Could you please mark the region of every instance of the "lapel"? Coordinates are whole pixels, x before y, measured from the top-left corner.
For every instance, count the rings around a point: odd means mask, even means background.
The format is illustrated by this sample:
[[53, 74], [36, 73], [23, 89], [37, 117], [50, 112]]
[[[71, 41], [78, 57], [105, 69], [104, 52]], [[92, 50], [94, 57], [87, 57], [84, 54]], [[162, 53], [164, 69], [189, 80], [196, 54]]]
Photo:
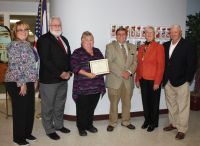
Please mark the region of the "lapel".
[[[153, 48], [157, 47], [157, 43], [156, 45], [155, 41], [154, 41], [150, 43], [144, 56], [144, 60], [145, 58], [149, 58], [149, 56], [151, 56], [153, 51], [156, 50]], [[145, 48], [145, 44], [142, 51], [143, 52]]]
[[[147, 57], [153, 53], [150, 53], [154, 50], [151, 50], [155, 48], [153, 47], [156, 47], [154, 43], [155, 42], [151, 42], [148, 47], [145, 55], [144, 58], [149, 58]], [[145, 46], [144, 45], [144, 47], [145, 47]], [[144, 50], [143, 49], [143, 51], [144, 51]]]
[[168, 58], [166, 59], [169, 60], [169, 51], [171, 42], [170, 40], [167, 44], [166, 42], [166, 46], [165, 50], [166, 48], [165, 52], [166, 54], [164, 55]]
[[121, 47], [117, 41], [116, 42], [115, 40], [114, 45], [116, 49], [117, 50], [115, 50], [117, 55], [116, 55], [118, 59], [122, 62], [123, 65], [125, 62], [121, 49]]
[[129, 43], [127, 43], [127, 47], [128, 51], [127, 60], [126, 62], [128, 63], [132, 56], [131, 54], [134, 52], [131, 52], [131, 47]]
[[[54, 44], [59, 48], [65, 53], [64, 50], [61, 45], [58, 41], [56, 37], [49, 32], [49, 34], [53, 44]], [[63, 37], [61, 36], [60, 36], [61, 38]]]
[[[174, 49], [174, 51], [173, 51], [171, 56], [169, 60], [172, 60], [177, 53], [176, 52], [182, 47], [180, 47], [183, 40], [183, 39], [182, 37]], [[170, 46], [171, 42], [170, 42], [169, 47], [170, 49]], [[168, 52], [168, 57], [169, 55], [169, 50]]]

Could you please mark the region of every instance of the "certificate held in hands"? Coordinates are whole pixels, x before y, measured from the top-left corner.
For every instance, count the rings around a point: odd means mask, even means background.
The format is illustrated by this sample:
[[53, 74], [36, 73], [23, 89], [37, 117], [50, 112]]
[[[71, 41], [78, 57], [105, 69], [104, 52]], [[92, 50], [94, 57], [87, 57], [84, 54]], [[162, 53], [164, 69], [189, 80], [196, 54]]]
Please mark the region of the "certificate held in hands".
[[109, 72], [108, 61], [107, 59], [101, 59], [97, 60], [94, 60], [90, 61], [90, 65], [91, 73], [93, 73], [97, 75], [106, 74], [110, 73]]

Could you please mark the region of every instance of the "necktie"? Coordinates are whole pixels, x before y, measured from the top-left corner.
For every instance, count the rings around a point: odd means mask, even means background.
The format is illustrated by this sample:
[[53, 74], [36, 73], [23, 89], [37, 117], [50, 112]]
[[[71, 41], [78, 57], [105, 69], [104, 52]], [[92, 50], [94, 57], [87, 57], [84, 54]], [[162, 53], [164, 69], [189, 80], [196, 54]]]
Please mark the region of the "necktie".
[[65, 48], [60, 38], [61, 37], [57, 37], [57, 39], [59, 43], [62, 47], [64, 49], [65, 53], [67, 53]]
[[126, 62], [127, 58], [126, 50], [123, 44], [121, 45], [122, 51], [123, 56]]

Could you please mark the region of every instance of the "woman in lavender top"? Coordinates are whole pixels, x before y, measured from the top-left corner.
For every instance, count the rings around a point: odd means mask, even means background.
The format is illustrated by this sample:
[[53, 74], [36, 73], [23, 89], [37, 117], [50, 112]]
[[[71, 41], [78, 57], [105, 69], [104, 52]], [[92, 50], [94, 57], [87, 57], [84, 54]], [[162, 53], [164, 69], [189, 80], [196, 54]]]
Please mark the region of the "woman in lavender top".
[[79, 131], [79, 135], [82, 136], [86, 136], [87, 134], [86, 130], [90, 132], [95, 133], [99, 130], [93, 126], [93, 123], [94, 111], [96, 107], [101, 93], [102, 97], [105, 93], [105, 88], [103, 75], [96, 75], [92, 73], [91, 72], [89, 65], [89, 61], [93, 60], [102, 59], [104, 58], [100, 50], [94, 47], [94, 38], [91, 32], [85, 31], [87, 32], [83, 32], [81, 39], [81, 47], [75, 50], [72, 55], [71, 58], [71, 64], [72, 70], [74, 74], [73, 89], [73, 98], [76, 103], [76, 104], [77, 126]]
[[39, 58], [37, 53], [30, 44], [30, 42], [28, 42], [29, 26], [28, 24], [22, 21], [18, 21], [14, 26], [13, 31], [14, 42], [13, 40], [7, 47], [8, 51], [8, 68], [5, 76], [6, 88], [12, 100], [13, 127], [13, 141], [19, 145], [26, 145], [30, 144], [25, 140], [29, 140], [35, 141], [36, 139], [32, 134], [33, 124], [34, 120], [35, 94], [35, 89], [37, 84], [38, 78], [38, 66]]

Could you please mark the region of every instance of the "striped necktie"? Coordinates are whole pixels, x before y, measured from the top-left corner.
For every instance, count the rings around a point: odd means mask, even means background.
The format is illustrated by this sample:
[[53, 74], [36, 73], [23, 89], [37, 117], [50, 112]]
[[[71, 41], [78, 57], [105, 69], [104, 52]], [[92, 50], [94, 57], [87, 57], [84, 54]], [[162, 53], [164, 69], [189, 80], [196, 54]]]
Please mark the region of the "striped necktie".
[[61, 37], [57, 37], [57, 39], [59, 43], [64, 50], [67, 55], [67, 52], [60, 38]]
[[123, 56], [126, 62], [127, 58], [126, 50], [123, 44], [121, 46]]

